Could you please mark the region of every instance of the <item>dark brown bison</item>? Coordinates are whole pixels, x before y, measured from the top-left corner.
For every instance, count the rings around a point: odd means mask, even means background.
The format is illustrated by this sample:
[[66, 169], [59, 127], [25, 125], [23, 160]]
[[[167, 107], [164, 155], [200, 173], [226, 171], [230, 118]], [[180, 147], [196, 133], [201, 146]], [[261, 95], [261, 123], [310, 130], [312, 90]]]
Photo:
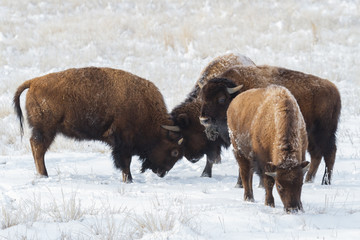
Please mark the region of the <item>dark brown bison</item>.
[[194, 163], [196, 162], [205, 154], [207, 157], [206, 165], [201, 176], [206, 177], [212, 177], [212, 167], [214, 163], [221, 163], [221, 157], [220, 155], [222, 146], [227, 148], [229, 144], [225, 142], [220, 138], [208, 139], [205, 133], [205, 128], [200, 123], [199, 118], [200, 114], [201, 102], [197, 100], [199, 91], [200, 90], [199, 85], [203, 85], [209, 80], [223, 73], [230, 68], [238, 65], [249, 66], [255, 66], [255, 64], [248, 58], [242, 55], [230, 53], [225, 55], [220, 56], [211, 61], [203, 70], [193, 89], [190, 93], [185, 101], [177, 106], [172, 110], [171, 114], [176, 125], [180, 127], [182, 135], [184, 139], [183, 148], [184, 146], [184, 156], [190, 161]]
[[234, 149], [234, 154], [239, 165], [239, 171], [244, 187], [244, 199], [248, 201], [254, 201], [252, 186], [253, 171], [257, 172], [263, 180], [266, 193], [265, 201], [265, 205], [275, 207], [272, 191], [274, 183], [287, 212], [302, 210], [301, 195], [301, 191], [303, 183], [303, 176], [307, 169], [309, 162], [305, 161], [305, 155], [308, 143], [307, 138], [305, 122], [295, 99], [292, 95], [285, 87], [271, 85], [265, 88], [252, 89], [242, 93], [232, 100], [227, 111], [227, 118], [231, 142]]
[[256, 66], [254, 62], [249, 58], [243, 55], [239, 54], [230, 53], [228, 54], [222, 55], [215, 58], [203, 69], [194, 87], [190, 93], [185, 101], [190, 101], [193, 99], [199, 98], [198, 97], [201, 87], [207, 83], [210, 79], [215, 78], [222, 74], [231, 68], [237, 66]]
[[185, 102], [174, 108], [171, 113], [173, 117], [175, 124], [179, 126], [184, 140], [182, 145], [184, 149], [184, 155], [190, 162], [194, 163], [198, 161], [205, 153], [207, 157], [206, 165], [202, 173], [201, 177], [212, 177], [212, 167], [214, 163], [219, 163], [221, 160], [220, 154], [222, 146], [228, 147], [222, 139], [218, 138], [213, 140], [209, 140], [204, 132], [205, 130], [204, 126], [200, 124], [199, 120], [201, 103], [199, 100], [195, 99], [193, 101]]
[[[341, 101], [339, 92], [334, 84], [327, 80], [311, 75], [282, 68], [267, 66], [246, 67], [238, 66], [228, 70], [218, 78], [212, 79], [202, 88], [200, 95], [202, 102], [201, 119], [202, 123], [208, 126], [211, 130], [208, 131], [220, 136], [225, 141], [229, 141], [229, 139], [226, 122], [226, 112], [229, 105], [233, 98], [237, 95], [237, 91], [242, 92], [254, 88], [261, 88], [273, 84], [284, 86], [293, 94], [297, 101], [306, 123], [306, 127], [308, 135], [308, 150], [311, 156], [311, 161], [310, 168], [305, 180], [307, 182], [313, 181], [323, 155], [326, 165], [325, 172], [322, 180], [322, 184], [330, 184], [336, 153], [336, 133], [341, 107]], [[235, 88], [242, 86], [241, 90]]]
[[22, 128], [22, 111], [20, 107], [20, 95], [24, 90], [29, 88], [26, 97], [27, 118], [32, 130], [30, 141], [37, 172], [42, 176], [48, 176], [44, 160], [44, 155], [58, 132], [78, 140], [99, 140], [108, 144], [111, 148], [115, 167], [121, 169], [124, 182], [131, 182], [132, 178], [130, 170], [131, 156], [138, 155], [143, 162], [141, 172], [150, 169], [162, 178], [183, 155], [181, 147], [178, 143], [181, 138], [180, 133], [169, 130], [179, 130], [173, 123], [168, 113], [162, 96], [158, 89], [153, 83], [127, 72], [115, 69], [90, 67], [90, 68], [71, 69], [61, 72], [53, 73], [24, 82], [17, 90], [14, 97], [14, 105]]

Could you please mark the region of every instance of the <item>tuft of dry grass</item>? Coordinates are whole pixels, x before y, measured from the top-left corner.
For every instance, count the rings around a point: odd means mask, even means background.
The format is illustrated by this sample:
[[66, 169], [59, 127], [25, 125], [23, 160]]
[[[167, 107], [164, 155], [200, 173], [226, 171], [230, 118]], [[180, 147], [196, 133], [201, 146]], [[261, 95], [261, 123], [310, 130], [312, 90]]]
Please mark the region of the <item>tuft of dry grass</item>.
[[175, 227], [178, 225], [183, 225], [188, 227], [195, 232], [199, 232], [198, 213], [192, 209], [188, 206], [184, 204], [179, 205], [177, 197], [175, 200], [165, 203], [159, 200], [157, 196], [156, 196], [152, 203], [151, 210], [146, 210], [141, 214], [136, 214], [131, 217], [133, 226], [136, 234], [136, 237], [140, 238], [146, 234], [153, 234], [157, 232], [170, 232], [175, 231]]

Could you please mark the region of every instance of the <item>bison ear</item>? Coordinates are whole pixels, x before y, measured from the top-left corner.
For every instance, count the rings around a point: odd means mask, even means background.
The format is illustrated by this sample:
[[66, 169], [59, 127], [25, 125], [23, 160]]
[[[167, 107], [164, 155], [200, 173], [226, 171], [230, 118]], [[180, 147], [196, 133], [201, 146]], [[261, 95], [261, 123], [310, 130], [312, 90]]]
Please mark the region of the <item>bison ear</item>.
[[183, 114], [179, 114], [176, 120], [177, 120], [177, 122], [180, 128], [185, 128], [189, 126], [190, 122], [190, 120], [187, 114], [185, 113], [181, 113]]
[[309, 162], [307, 161], [305, 161], [301, 163], [300, 166], [302, 169], [304, 175], [308, 170], [310, 166]]

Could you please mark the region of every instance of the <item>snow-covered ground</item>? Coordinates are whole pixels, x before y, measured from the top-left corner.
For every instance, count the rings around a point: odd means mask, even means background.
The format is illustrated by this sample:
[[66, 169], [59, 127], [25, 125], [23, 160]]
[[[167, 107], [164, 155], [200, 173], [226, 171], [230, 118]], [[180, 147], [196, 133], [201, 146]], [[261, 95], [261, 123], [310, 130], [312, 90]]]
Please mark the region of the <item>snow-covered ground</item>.
[[[46, 1], [0, 0], [0, 239], [359, 239], [360, 233], [360, 33], [360, 0], [315, 1], [311, 0], [237, 1], [146, 1], [60, 0]], [[133, 184], [120, 183], [121, 174], [113, 166], [109, 148], [100, 142], [77, 142], [59, 136], [45, 157], [50, 178], [37, 178], [29, 142], [29, 129], [25, 127], [25, 136], [21, 140], [18, 120], [13, 112], [12, 97], [17, 87], [25, 80], [48, 73], [74, 67], [103, 66], [124, 69], [154, 82], [164, 95], [169, 111], [184, 99], [193, 86], [203, 67], [215, 57], [230, 52], [237, 52], [248, 56], [258, 65], [264, 64], [280, 66], [316, 75], [330, 80], [336, 84], [341, 92], [343, 108], [338, 133], [338, 152], [331, 186], [320, 186], [324, 166], [322, 162], [314, 183], [303, 185], [302, 200], [305, 212], [297, 214], [285, 214], [278, 194], [274, 191], [276, 208], [264, 207], [264, 189], [254, 188], [255, 203], [243, 202], [243, 189], [234, 189], [237, 177], [237, 165], [230, 149], [222, 153], [223, 163], [213, 167], [213, 178], [199, 178], [206, 160], [193, 164], [184, 159], [178, 162], [165, 178], [161, 179], [151, 172], [139, 173], [140, 163], [135, 157], [132, 162]], [[254, 176], [254, 185], [258, 184], [258, 178]]]

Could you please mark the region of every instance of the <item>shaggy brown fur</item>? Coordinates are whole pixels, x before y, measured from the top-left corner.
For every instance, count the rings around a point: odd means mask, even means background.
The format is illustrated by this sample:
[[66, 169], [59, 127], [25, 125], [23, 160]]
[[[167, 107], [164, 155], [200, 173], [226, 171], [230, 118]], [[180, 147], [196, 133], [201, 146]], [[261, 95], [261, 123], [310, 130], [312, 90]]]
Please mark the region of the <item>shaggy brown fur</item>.
[[182, 136], [184, 139], [183, 145], [184, 149], [184, 155], [190, 162], [194, 163], [198, 161], [205, 153], [207, 157], [206, 165], [202, 173], [201, 177], [212, 177], [212, 167], [214, 163], [221, 163], [220, 151], [221, 153], [221, 146], [225, 146], [225, 142], [218, 138], [213, 141], [209, 140], [204, 132], [205, 130], [204, 126], [201, 125], [199, 120], [201, 103], [199, 100], [195, 99], [190, 102], [185, 102], [178, 106], [173, 109], [171, 113], [176, 124], [180, 127]]
[[42, 176], [48, 176], [44, 161], [44, 156], [48, 148], [57, 134], [61, 133], [66, 136], [80, 140], [100, 140], [111, 146], [115, 166], [123, 171], [123, 181], [131, 182], [130, 164], [132, 155], [139, 155], [143, 162], [141, 170], [151, 169], [162, 178], [182, 156], [182, 151], [177, 142], [180, 138], [180, 134], [171, 132], [162, 128], [161, 125], [173, 125], [165, 105], [162, 95], [153, 83], [127, 72], [114, 69], [89, 67], [91, 68], [71, 69], [61, 72], [53, 73], [24, 82], [17, 90], [14, 97], [14, 104], [22, 127], [22, 112], [20, 106], [20, 94], [29, 87], [26, 97], [26, 106], [28, 122], [32, 129], [32, 135], [30, 141], [37, 171]]
[[185, 157], [190, 161], [194, 163], [198, 161], [205, 153], [207, 157], [206, 165], [201, 176], [206, 177], [212, 177], [212, 169], [213, 163], [221, 163], [221, 158], [220, 154], [222, 145], [227, 148], [229, 144], [225, 142], [220, 138], [214, 138], [209, 140], [204, 133], [205, 129], [200, 123], [199, 121], [201, 102], [197, 100], [198, 94], [200, 89], [199, 84], [205, 84], [208, 80], [221, 74], [230, 68], [235, 66], [242, 65], [246, 66], [250, 65], [255, 66], [255, 64], [247, 57], [237, 54], [230, 53], [225, 55], [220, 56], [211, 61], [203, 70], [193, 89], [185, 101], [177, 106], [172, 110], [171, 114], [176, 125], [179, 125], [184, 139], [184, 149]]
[[336, 133], [341, 107], [341, 101], [339, 92], [334, 84], [327, 80], [312, 75], [277, 67], [268, 66], [246, 67], [237, 66], [227, 71], [217, 79], [210, 80], [202, 89], [200, 95], [203, 102], [201, 116], [208, 121], [207, 124], [213, 128], [216, 128], [220, 135], [227, 141], [226, 114], [226, 110], [232, 99], [238, 93], [232, 94], [227, 93], [227, 89], [239, 85], [244, 85], [240, 92], [255, 88], [265, 87], [271, 84], [281, 85], [289, 89], [296, 99], [305, 120], [309, 143], [308, 150], [311, 156], [311, 163], [309, 171], [306, 177], [306, 182], [313, 181], [322, 157], [324, 157], [326, 166], [322, 184], [330, 184], [336, 153]]
[[198, 80], [197, 81], [193, 89], [189, 95], [186, 101], [189, 101], [198, 97], [200, 90], [200, 86], [204, 85], [211, 79], [219, 76], [231, 68], [237, 66], [256, 66], [254, 62], [249, 58], [243, 55], [239, 54], [230, 53], [228, 54], [222, 55], [215, 58], [203, 69]]
[[271, 193], [275, 182], [286, 212], [293, 211], [302, 210], [301, 197], [301, 190], [303, 182], [303, 169], [309, 164], [305, 160], [305, 153], [308, 144], [305, 123], [295, 98], [291, 94], [286, 88], [279, 86], [271, 85], [270, 87], [249, 90], [237, 96], [231, 103], [227, 111], [227, 116], [231, 142], [234, 148], [234, 154], [239, 165], [239, 171], [244, 187], [244, 199], [248, 201], [253, 201], [252, 178], [254, 168], [263, 180], [266, 192], [265, 204], [274, 207], [274, 199]]

